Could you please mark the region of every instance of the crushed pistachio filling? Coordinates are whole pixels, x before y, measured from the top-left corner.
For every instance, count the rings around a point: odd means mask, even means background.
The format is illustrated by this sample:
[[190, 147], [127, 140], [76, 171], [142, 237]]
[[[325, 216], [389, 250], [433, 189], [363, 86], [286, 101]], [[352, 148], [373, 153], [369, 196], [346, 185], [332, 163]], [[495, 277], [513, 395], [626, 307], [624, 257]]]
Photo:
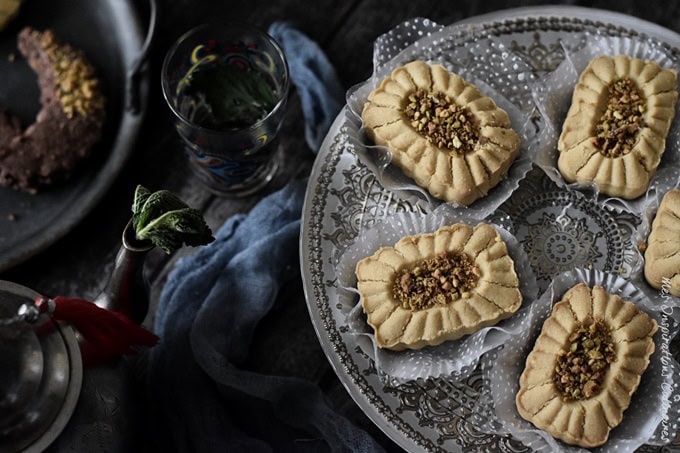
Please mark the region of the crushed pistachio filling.
[[606, 110], [596, 127], [595, 144], [603, 155], [609, 157], [616, 157], [630, 153], [636, 143], [638, 131], [646, 126], [642, 118], [647, 107], [646, 102], [639, 92], [634, 82], [628, 78], [622, 78], [610, 84], [608, 88], [608, 101]]
[[468, 292], [476, 286], [481, 274], [479, 269], [468, 255], [464, 253], [441, 253], [432, 258], [420, 262], [411, 268], [406, 268], [397, 273], [393, 287], [393, 295], [402, 307], [413, 311], [430, 308], [439, 305], [445, 305], [461, 298], [470, 296]]
[[581, 400], [587, 399], [596, 395], [601, 391], [603, 382], [610, 365], [615, 359], [616, 355], [609, 328], [602, 320], [596, 320], [589, 325], [580, 325], [570, 334], [568, 346], [559, 353], [553, 376], [554, 382], [564, 401]]
[[42, 48], [54, 67], [57, 85], [56, 95], [60, 101], [64, 112], [71, 119], [75, 114], [86, 116], [98, 109], [103, 108], [104, 102], [99, 90], [99, 83], [95, 76], [93, 68], [84, 60], [82, 54], [68, 45], [58, 42], [52, 31], [39, 32], [33, 30], [33, 35], [38, 39]]
[[478, 129], [474, 123], [472, 113], [466, 108], [458, 105], [450, 99], [450, 97], [440, 92], [431, 92], [420, 89], [409, 95], [408, 102], [404, 112], [411, 125], [415, 129], [429, 142], [440, 148], [444, 148], [455, 154], [464, 154], [473, 150], [476, 143], [480, 142], [480, 137]]

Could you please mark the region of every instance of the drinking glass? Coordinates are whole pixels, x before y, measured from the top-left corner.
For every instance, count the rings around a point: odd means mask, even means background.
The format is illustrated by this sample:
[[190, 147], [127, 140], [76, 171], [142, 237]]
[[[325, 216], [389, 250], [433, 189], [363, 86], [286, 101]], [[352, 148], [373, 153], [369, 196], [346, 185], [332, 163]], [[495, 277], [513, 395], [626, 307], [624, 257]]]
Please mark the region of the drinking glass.
[[190, 167], [211, 192], [227, 196], [247, 196], [262, 188], [274, 177], [283, 156], [277, 139], [285, 114], [290, 81], [288, 66], [284, 53], [275, 40], [264, 32], [251, 25], [239, 23], [203, 24], [184, 34], [167, 52], [162, 69], [162, 88]]

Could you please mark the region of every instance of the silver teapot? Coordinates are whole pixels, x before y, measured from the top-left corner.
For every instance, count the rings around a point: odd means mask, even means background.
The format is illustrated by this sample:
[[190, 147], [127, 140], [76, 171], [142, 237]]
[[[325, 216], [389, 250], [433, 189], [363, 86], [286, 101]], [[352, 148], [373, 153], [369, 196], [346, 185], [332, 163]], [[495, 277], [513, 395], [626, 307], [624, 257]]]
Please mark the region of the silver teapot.
[[[83, 370], [79, 344], [85, 340], [69, 325], [52, 321], [47, 313], [41, 314], [31, 308], [40, 296], [36, 291], [8, 281], [0, 281], [0, 404], [0, 452], [41, 452], [49, 447], [79, 451], [131, 451], [134, 442], [135, 418], [138, 411], [134, 410], [135, 362], [128, 358], [118, 358], [108, 363]], [[148, 241], [137, 240], [130, 222], [122, 234], [122, 245], [117, 255], [113, 272], [107, 284], [94, 301], [100, 307], [125, 313], [129, 318], [138, 323], [143, 320], [148, 309], [148, 285], [143, 275], [144, 258], [154, 246]]]

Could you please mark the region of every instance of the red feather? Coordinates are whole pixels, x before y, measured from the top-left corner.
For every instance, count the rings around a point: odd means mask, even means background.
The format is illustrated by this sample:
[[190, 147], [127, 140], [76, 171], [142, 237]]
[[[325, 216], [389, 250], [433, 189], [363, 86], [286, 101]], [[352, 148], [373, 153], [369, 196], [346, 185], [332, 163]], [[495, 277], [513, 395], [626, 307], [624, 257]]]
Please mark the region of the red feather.
[[[53, 309], [50, 314], [53, 320], [68, 323], [80, 333], [85, 341], [81, 346], [84, 365], [91, 365], [104, 362], [121, 354], [134, 354], [138, 353], [132, 346], [153, 346], [159, 341], [159, 337], [133, 322], [122, 313], [104, 309], [87, 300], [58, 296], [53, 299]], [[43, 297], [35, 301], [43, 313], [51, 311], [48, 303], [42, 302]]]

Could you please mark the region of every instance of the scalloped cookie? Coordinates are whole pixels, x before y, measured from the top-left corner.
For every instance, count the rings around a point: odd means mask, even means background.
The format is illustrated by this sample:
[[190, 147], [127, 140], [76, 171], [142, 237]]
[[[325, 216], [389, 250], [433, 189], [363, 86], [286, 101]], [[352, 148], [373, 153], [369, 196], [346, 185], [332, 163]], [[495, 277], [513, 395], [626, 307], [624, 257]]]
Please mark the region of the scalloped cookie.
[[571, 105], [564, 123], [558, 143], [559, 156], [557, 165], [566, 182], [595, 182], [602, 193], [627, 199], [634, 199], [645, 193], [656, 171], [665, 148], [665, 141], [675, 113], [675, 106], [678, 96], [675, 70], [661, 68], [656, 62], [637, 59], [622, 55], [613, 57], [603, 56], [593, 59], [581, 74], [573, 93]]
[[361, 114], [367, 134], [376, 144], [388, 147], [392, 152], [393, 162], [418, 185], [429, 191], [435, 198], [467, 205], [482, 197], [501, 180], [519, 153], [520, 138], [511, 127], [508, 115], [476, 87], [439, 65], [429, 65], [422, 61], [414, 61], [397, 68], [369, 96]]
[[508, 255], [507, 246], [493, 226], [483, 223], [474, 227], [464, 224], [445, 226], [432, 233], [403, 237], [392, 247], [384, 247], [371, 256], [363, 259], [356, 266], [357, 285], [362, 297], [362, 305], [379, 347], [392, 350], [417, 349], [455, 339], [492, 325], [510, 316], [518, 310], [522, 302], [518, 279], [512, 258]]
[[656, 289], [663, 289], [675, 296], [680, 296], [680, 190], [675, 189], [668, 192], [662, 199], [653, 222], [650, 234], [647, 241], [647, 248], [644, 256], [645, 260], [644, 273], [647, 282]]
[[655, 349], [652, 337], [658, 328], [656, 321], [640, 310], [635, 305], [607, 292], [600, 286], [589, 287], [581, 282], [565, 293], [561, 301], [555, 304], [551, 314], [544, 323], [534, 347], [526, 359], [526, 367], [520, 378], [520, 389], [516, 397], [516, 405], [521, 416], [549, 434], [567, 443], [587, 448], [599, 446], [606, 442], [612, 429], [619, 425]]
[[18, 14], [21, 4], [21, 0], [0, 0], [0, 31], [4, 30], [4, 29], [13, 18]]

